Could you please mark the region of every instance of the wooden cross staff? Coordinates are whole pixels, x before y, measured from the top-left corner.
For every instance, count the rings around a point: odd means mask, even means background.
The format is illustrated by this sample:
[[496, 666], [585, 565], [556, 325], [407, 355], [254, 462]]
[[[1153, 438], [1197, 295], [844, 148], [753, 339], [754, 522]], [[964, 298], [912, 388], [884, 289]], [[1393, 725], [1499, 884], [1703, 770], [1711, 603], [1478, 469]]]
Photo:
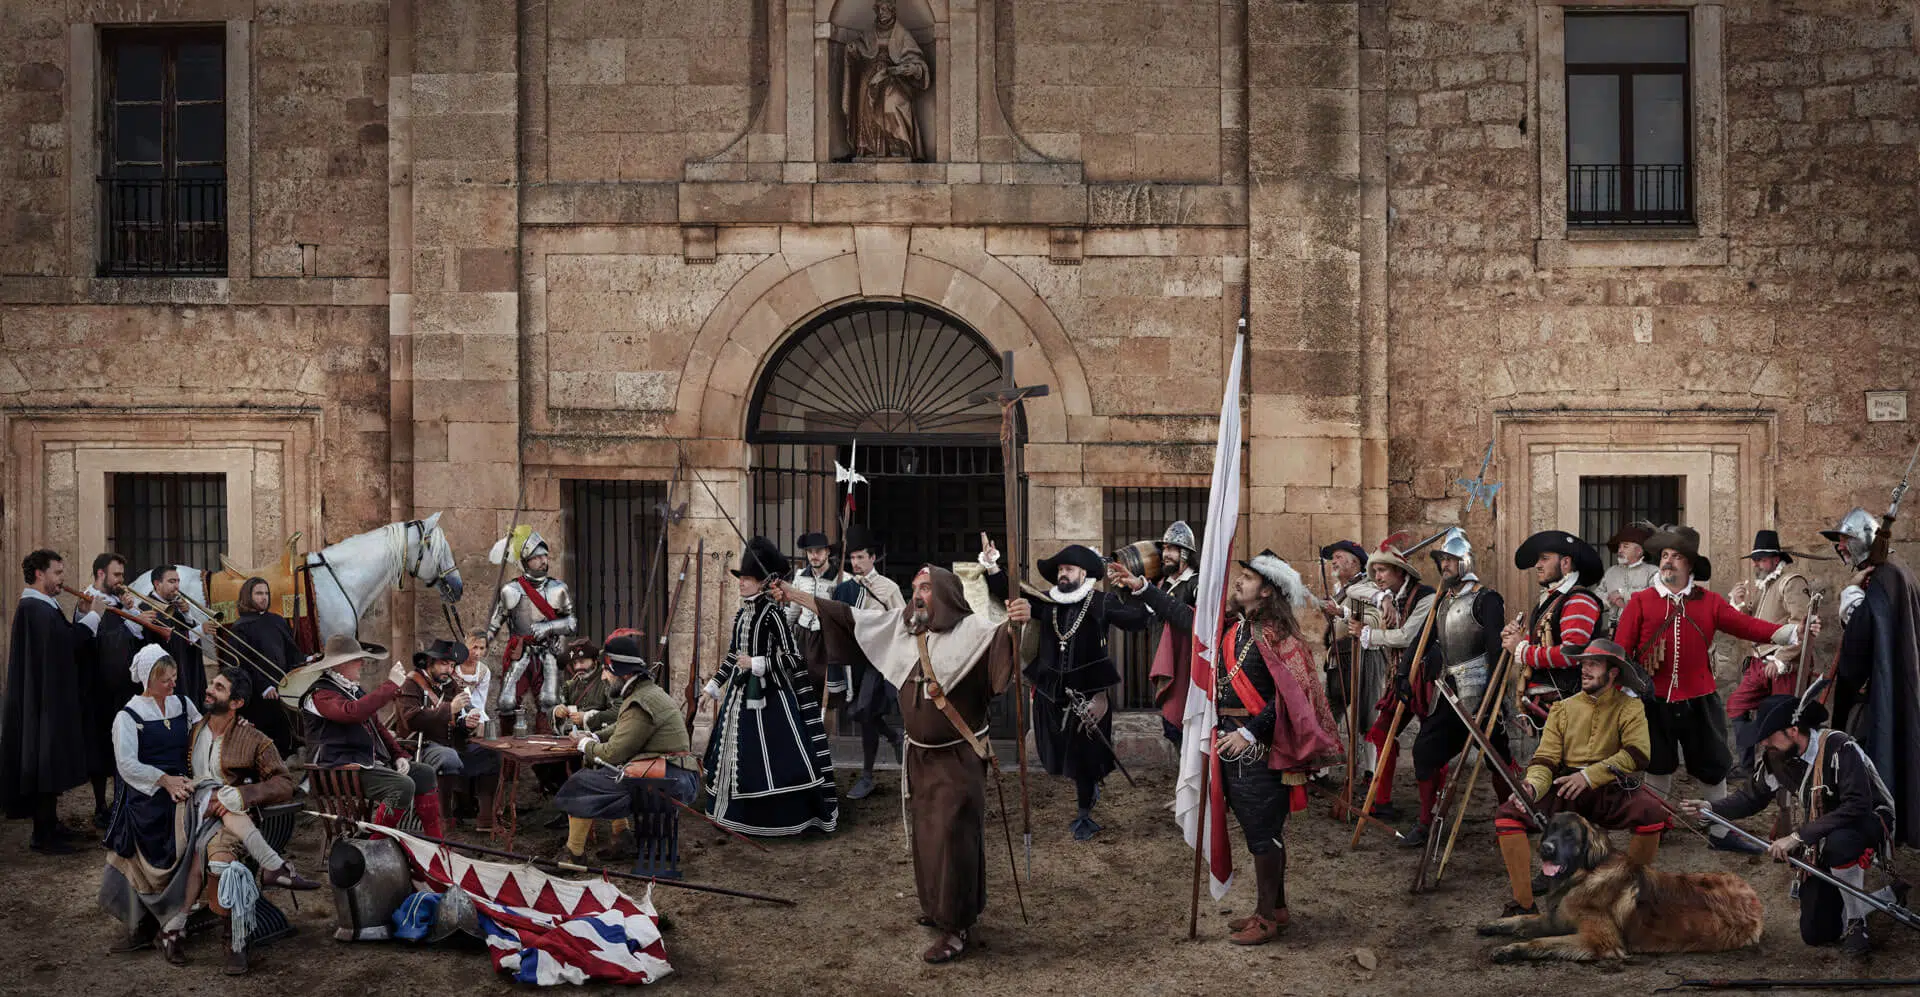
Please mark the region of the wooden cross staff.
[[[1006, 562], [1004, 570], [1009, 572], [1009, 599], [1021, 598], [1022, 560], [1021, 532], [1024, 526], [1024, 512], [1020, 499], [1020, 442], [1018, 438], [1018, 414], [1022, 403], [1026, 398], [1046, 396], [1051, 391], [1047, 385], [1017, 385], [1014, 373], [1014, 353], [1002, 352], [1003, 378], [1000, 390], [971, 394], [969, 401], [979, 404], [991, 402], [1001, 405], [1002, 421], [1000, 437], [1003, 456], [1006, 518]], [[1031, 851], [1030, 806], [1028, 801], [1026, 746], [1027, 725], [1024, 712], [1027, 695], [1022, 670], [1015, 665], [1016, 699], [1017, 752], [1020, 781], [1023, 843], [1026, 855], [1026, 878], [1031, 883]]]

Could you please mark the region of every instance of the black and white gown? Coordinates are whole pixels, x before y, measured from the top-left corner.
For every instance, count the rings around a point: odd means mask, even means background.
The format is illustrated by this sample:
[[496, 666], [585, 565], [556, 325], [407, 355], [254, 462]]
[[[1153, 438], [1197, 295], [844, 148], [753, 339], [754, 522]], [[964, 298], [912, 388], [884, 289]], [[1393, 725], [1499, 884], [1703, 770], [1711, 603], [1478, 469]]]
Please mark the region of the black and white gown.
[[[796, 835], [810, 829], [832, 832], [837, 826], [838, 804], [830, 747], [822, 721], [819, 695], [811, 681], [782, 607], [762, 595], [745, 599], [735, 617], [729, 651], [716, 676], [721, 698], [717, 721], [704, 756], [707, 813], [719, 824], [746, 834], [764, 836]], [[750, 661], [756, 657], [767, 659], [765, 675], [754, 676]]]

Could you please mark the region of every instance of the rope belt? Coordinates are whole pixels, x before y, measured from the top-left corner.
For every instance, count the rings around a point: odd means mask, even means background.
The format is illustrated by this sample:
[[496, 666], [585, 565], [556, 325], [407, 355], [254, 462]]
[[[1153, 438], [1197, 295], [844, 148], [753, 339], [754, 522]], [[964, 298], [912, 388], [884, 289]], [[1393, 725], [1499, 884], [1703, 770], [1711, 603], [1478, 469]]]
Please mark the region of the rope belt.
[[[908, 801], [911, 797], [909, 770], [903, 759], [901, 770], [902, 823], [910, 850], [912, 843], [912, 830], [908, 812]], [[908, 746], [930, 751], [966, 746], [971, 750], [971, 743], [964, 737], [937, 743], [925, 743], [915, 740], [902, 729], [902, 737]], [[985, 742], [990, 730], [990, 723], [972, 732], [974, 738]]]

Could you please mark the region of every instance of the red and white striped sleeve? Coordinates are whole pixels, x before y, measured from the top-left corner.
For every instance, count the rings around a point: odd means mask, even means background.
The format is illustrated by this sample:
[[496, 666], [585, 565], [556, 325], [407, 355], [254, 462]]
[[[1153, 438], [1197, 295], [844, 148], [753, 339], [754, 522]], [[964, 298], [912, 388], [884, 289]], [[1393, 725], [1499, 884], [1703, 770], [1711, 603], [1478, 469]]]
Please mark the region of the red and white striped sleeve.
[[1601, 605], [1595, 597], [1585, 593], [1575, 593], [1565, 598], [1560, 607], [1560, 628], [1561, 644], [1554, 646], [1527, 646], [1523, 664], [1534, 670], [1571, 668], [1577, 665], [1568, 655], [1581, 652], [1591, 640], [1601, 614]]

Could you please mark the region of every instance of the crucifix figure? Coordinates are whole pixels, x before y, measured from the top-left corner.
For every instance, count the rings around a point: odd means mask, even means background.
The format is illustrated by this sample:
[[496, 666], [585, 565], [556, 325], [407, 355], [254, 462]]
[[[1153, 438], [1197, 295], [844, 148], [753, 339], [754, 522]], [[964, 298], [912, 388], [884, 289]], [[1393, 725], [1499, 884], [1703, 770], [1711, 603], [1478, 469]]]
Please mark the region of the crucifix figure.
[[[977, 403], [994, 402], [1002, 407], [1001, 441], [1006, 502], [1009, 599], [1021, 598], [1022, 567], [1020, 537], [1024, 516], [1020, 503], [1018, 419], [1019, 408], [1026, 398], [1046, 396], [1051, 391], [1047, 385], [1018, 385], [1015, 381], [1013, 352], [1005, 350], [1002, 354], [1003, 378], [1001, 390], [971, 395], [968, 400]], [[1026, 778], [1026, 700], [1028, 695], [1021, 669], [1015, 668], [1016, 742], [1020, 777], [1023, 840], [1026, 858], [1026, 877], [1031, 882], [1031, 845], [1030, 814]]]

